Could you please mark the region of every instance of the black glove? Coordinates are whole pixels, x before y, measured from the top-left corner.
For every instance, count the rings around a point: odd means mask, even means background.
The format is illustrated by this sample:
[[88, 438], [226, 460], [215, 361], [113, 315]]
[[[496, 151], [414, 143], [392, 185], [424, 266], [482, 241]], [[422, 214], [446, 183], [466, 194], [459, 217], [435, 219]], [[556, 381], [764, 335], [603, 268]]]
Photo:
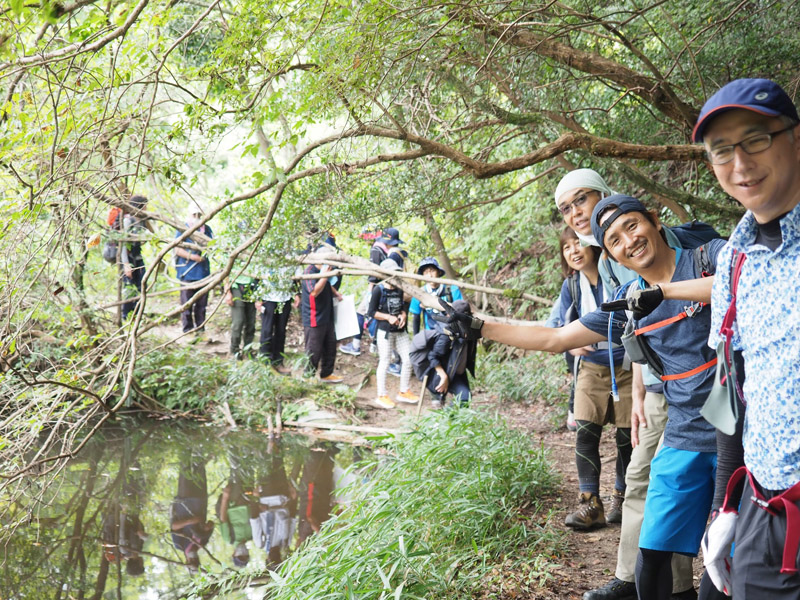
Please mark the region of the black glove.
[[628, 310], [632, 312], [637, 319], [648, 315], [656, 309], [664, 299], [663, 292], [660, 287], [656, 285], [643, 289], [636, 289], [630, 293], [629, 297], [614, 301], [601, 304], [601, 310], [608, 312], [620, 310]]
[[434, 319], [450, 326], [451, 333], [469, 341], [473, 340], [477, 340], [482, 337], [481, 330], [484, 322], [468, 313], [456, 311], [452, 306], [443, 299], [439, 297], [439, 302], [445, 312], [445, 315], [435, 314], [432, 315]]

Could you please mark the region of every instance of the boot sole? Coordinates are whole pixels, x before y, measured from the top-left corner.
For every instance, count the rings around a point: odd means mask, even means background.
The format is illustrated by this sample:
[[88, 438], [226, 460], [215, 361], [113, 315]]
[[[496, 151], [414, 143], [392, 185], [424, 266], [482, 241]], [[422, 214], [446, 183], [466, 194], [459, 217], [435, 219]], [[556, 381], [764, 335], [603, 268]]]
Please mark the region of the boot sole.
[[588, 526], [573, 524], [566, 524], [565, 522], [565, 526], [578, 531], [589, 531], [606, 527], [608, 523], [596, 523]]

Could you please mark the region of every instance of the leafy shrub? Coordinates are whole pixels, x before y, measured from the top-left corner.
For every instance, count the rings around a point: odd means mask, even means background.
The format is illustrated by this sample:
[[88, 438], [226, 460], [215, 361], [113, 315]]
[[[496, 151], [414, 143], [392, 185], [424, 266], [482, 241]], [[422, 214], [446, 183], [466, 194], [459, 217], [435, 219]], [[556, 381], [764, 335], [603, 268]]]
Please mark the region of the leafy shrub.
[[138, 360], [134, 374], [138, 394], [158, 403], [160, 407], [170, 410], [202, 411], [213, 397], [216, 390], [228, 379], [229, 361], [206, 355], [192, 348], [181, 347], [162, 351], [151, 351]]
[[180, 347], [147, 353], [137, 363], [135, 374], [137, 395], [149, 404], [156, 403], [159, 409], [203, 412], [216, 403], [227, 402], [237, 423], [254, 426], [265, 425], [267, 415], [274, 414], [280, 400], [283, 419], [290, 420], [299, 417], [303, 409], [293, 402], [303, 399], [312, 400], [315, 404], [335, 410], [353, 410], [356, 392], [344, 386], [330, 386], [313, 380], [283, 376], [276, 373], [267, 365], [258, 360], [233, 361], [204, 354], [190, 348]]
[[332, 386], [311, 380], [279, 375], [271, 367], [257, 360], [233, 362], [227, 381], [217, 390], [216, 397], [217, 402], [227, 401], [237, 423], [258, 426], [265, 424], [268, 415], [276, 413], [277, 402], [281, 400], [281, 412], [283, 420], [293, 420], [302, 415], [304, 409], [295, 401], [305, 399], [312, 399], [316, 405], [337, 410], [352, 410], [354, 406], [355, 392], [346, 386]]
[[537, 400], [553, 403], [565, 400], [569, 395], [566, 387], [568, 379], [562, 354], [554, 355], [538, 352], [519, 358], [506, 358], [502, 351], [484, 353], [478, 361], [477, 384], [488, 393], [497, 395], [502, 401], [524, 402], [531, 403]]

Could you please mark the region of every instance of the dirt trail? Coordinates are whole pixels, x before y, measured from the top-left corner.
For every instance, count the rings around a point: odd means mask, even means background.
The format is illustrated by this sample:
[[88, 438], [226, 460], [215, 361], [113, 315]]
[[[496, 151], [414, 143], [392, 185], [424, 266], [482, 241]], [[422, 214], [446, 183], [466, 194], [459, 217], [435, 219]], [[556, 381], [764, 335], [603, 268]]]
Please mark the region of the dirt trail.
[[[506, 403], [479, 390], [474, 390], [473, 406], [489, 407], [503, 415], [510, 426], [528, 433], [534, 446], [543, 445], [550, 453], [554, 467], [561, 474], [562, 482], [558, 492], [547, 500], [554, 525], [569, 531], [567, 538], [568, 548], [561, 560], [561, 566], [552, 572], [552, 578], [545, 587], [531, 596], [510, 593], [507, 598], [538, 600], [580, 600], [584, 592], [605, 584], [614, 574], [619, 536], [619, 525], [615, 524], [590, 532], [574, 532], [563, 526], [564, 517], [577, 505], [578, 483], [574, 459], [575, 437], [557, 417], [558, 409], [534, 400], [530, 405]], [[357, 393], [356, 403], [361, 417], [360, 424], [394, 429], [403, 427], [403, 422], [415, 414], [416, 406], [399, 404], [395, 410], [380, 409], [373, 403], [376, 393], [374, 373], [378, 356], [370, 354], [368, 344], [358, 358], [338, 352], [335, 372], [345, 378], [344, 383], [354, 388], [362, 386]], [[603, 470], [601, 478], [601, 493], [604, 503], [608, 504], [614, 481], [614, 464], [616, 452], [612, 427], [604, 431], [600, 450]], [[217, 315], [210, 325], [205, 339], [195, 345], [200, 351], [223, 356], [228, 350], [227, 314]], [[294, 310], [287, 334], [287, 350], [302, 351], [302, 329], [297, 319], [297, 314]], [[391, 398], [398, 392], [399, 378], [389, 375], [387, 384]], [[697, 574], [702, 562], [695, 558], [695, 588], [700, 584]], [[411, 390], [419, 394], [421, 385], [412, 375]], [[179, 332], [177, 326], [169, 326], [167, 333], [175, 337]], [[423, 413], [430, 409], [430, 398], [427, 394], [422, 409]]]

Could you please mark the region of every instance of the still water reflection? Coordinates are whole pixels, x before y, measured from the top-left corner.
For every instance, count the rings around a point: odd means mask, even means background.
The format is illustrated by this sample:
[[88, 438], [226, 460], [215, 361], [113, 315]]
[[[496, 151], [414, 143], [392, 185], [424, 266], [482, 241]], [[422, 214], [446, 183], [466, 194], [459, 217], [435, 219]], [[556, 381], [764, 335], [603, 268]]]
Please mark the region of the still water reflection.
[[101, 431], [52, 486], [42, 489], [37, 481], [29, 481], [25, 496], [12, 502], [2, 499], [7, 516], [2, 525], [8, 537], [11, 523], [29, 511], [33, 516], [15, 530], [4, 548], [0, 577], [1, 599], [76, 598], [164, 599], [179, 598], [194, 575], [231, 569], [254, 570], [276, 565], [328, 519], [337, 502], [343, 502], [341, 488], [349, 483], [341, 471], [359, 458], [357, 448], [286, 434], [280, 440], [269, 440], [266, 435], [252, 432], [224, 432], [215, 428], [169, 424], [154, 425], [137, 422]]

